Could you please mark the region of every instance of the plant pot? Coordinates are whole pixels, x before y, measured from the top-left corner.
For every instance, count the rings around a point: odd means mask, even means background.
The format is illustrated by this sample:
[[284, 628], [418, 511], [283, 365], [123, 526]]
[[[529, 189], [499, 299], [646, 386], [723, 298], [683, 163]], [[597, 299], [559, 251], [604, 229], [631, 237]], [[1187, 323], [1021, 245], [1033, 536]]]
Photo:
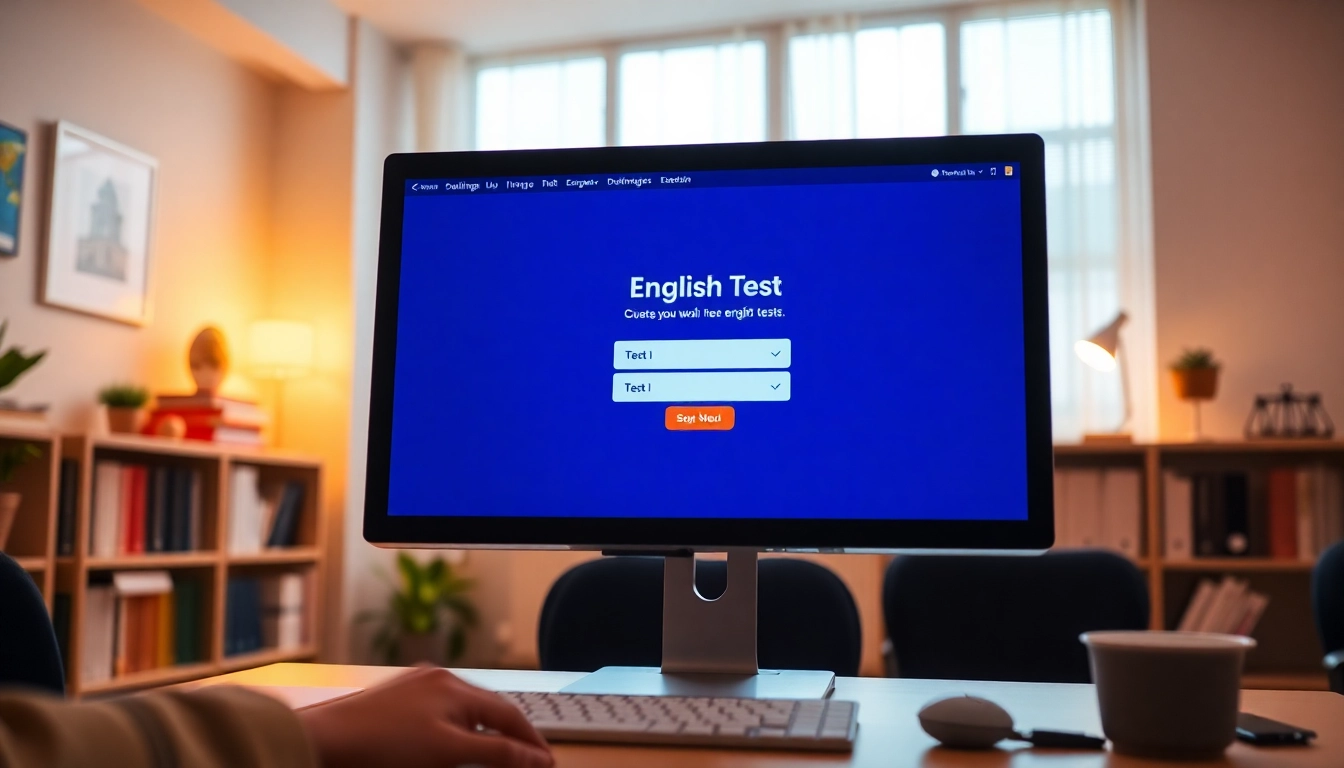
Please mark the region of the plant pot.
[[442, 631], [419, 633], [409, 633], [401, 635], [397, 640], [398, 664], [408, 666], [420, 663], [426, 663], [440, 667], [447, 666], [447, 652], [446, 633]]
[[144, 423], [144, 410], [140, 408], [118, 407], [109, 407], [107, 411], [108, 415], [108, 425], [111, 432], [121, 434], [139, 434]]
[[6, 545], [21, 502], [21, 495], [16, 492], [0, 492], [0, 551], [4, 550]]
[[1207, 400], [1212, 399], [1216, 396], [1219, 368], [1200, 368], [1198, 369], [1171, 369], [1173, 385], [1178, 398], [1185, 400]]

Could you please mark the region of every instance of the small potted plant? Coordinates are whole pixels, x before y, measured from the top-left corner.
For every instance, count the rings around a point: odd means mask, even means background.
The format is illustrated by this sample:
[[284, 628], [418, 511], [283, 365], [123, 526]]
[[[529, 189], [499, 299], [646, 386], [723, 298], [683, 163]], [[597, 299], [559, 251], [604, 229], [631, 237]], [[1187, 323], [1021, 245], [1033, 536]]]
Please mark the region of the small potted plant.
[[1220, 364], [1215, 361], [1212, 352], [1205, 347], [1186, 350], [1170, 367], [1174, 386], [1177, 396], [1184, 400], [1211, 400], [1216, 394]]
[[[17, 380], [40, 362], [46, 354], [44, 350], [27, 356], [21, 348], [14, 346], [0, 354], [0, 393], [15, 384]], [[0, 411], [7, 410], [19, 410], [18, 405], [9, 401], [0, 401]], [[2, 342], [6, 332], [8, 324], [7, 320], [0, 323], [0, 342]]]
[[1213, 399], [1217, 392], [1218, 376], [1221, 366], [1214, 358], [1212, 352], [1205, 347], [1186, 350], [1170, 367], [1174, 389], [1179, 398], [1191, 403], [1193, 408], [1191, 438], [1197, 441], [1205, 439], [1202, 430], [1200, 411], [1200, 401]]
[[20, 492], [8, 490], [19, 468], [29, 461], [42, 455], [41, 450], [35, 445], [24, 443], [0, 447], [0, 552], [4, 549], [17, 514], [22, 498]]
[[114, 433], [135, 434], [139, 433], [144, 421], [144, 408], [150, 398], [147, 388], [126, 384], [107, 386], [99, 392], [99, 402], [107, 408], [109, 429]]
[[399, 584], [389, 597], [386, 609], [362, 614], [358, 621], [376, 620], [380, 623], [372, 646], [388, 665], [404, 665], [425, 662], [445, 667], [458, 659], [465, 653], [468, 629], [476, 625], [479, 616], [468, 596], [474, 581], [457, 575], [452, 566], [440, 557], [421, 563], [403, 551], [397, 558]]

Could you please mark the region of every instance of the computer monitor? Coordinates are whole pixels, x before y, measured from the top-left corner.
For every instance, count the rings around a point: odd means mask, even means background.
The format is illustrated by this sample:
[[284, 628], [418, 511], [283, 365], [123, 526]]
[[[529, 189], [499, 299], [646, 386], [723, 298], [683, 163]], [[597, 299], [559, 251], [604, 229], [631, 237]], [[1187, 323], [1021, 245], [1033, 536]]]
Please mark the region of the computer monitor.
[[[1053, 542], [1043, 144], [1035, 135], [1000, 136], [392, 155], [385, 164], [374, 349], [364, 532], [368, 541], [385, 546], [585, 549], [666, 555], [664, 670], [683, 672], [755, 672], [755, 552], [883, 552], [919, 550], [1041, 551]], [[692, 552], [730, 551], [730, 589], [715, 603], [694, 595]], [[714, 633], [705, 624], [749, 612], [740, 630]]]

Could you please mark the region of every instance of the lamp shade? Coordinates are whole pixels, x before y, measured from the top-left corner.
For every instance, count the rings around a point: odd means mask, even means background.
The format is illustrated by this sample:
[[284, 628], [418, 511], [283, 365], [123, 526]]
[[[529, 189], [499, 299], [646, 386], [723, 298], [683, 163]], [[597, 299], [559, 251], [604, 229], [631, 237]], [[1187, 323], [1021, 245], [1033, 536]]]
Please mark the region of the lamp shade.
[[270, 379], [294, 378], [308, 374], [312, 370], [314, 353], [313, 330], [310, 324], [286, 320], [267, 319], [253, 322], [250, 327], [249, 336], [250, 361], [253, 374], [259, 378]]
[[1074, 346], [1076, 354], [1089, 366], [1100, 371], [1107, 372], [1115, 369], [1117, 365], [1117, 356], [1120, 344], [1119, 331], [1128, 319], [1127, 314], [1122, 310], [1110, 323], [1087, 339], [1077, 341]]

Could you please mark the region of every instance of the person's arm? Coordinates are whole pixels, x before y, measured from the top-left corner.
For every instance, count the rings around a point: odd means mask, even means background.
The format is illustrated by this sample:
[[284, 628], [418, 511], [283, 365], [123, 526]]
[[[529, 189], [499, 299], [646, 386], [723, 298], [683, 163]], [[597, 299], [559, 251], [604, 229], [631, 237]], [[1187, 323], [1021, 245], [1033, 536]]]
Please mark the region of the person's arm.
[[548, 746], [518, 710], [497, 695], [469, 685], [442, 669], [421, 667], [354, 696], [295, 713], [268, 696], [232, 686], [206, 687], [191, 691], [161, 691], [98, 703], [78, 704], [32, 694], [0, 694], [0, 765], [4, 768], [190, 768], [430, 768], [466, 764], [503, 768], [549, 768], [553, 763]]
[[161, 692], [94, 703], [70, 703], [44, 695], [0, 692], [0, 766], [11, 768], [228, 768], [245, 765], [260, 768], [317, 768], [317, 758], [299, 718], [284, 705], [269, 697], [242, 689], [223, 686], [188, 692]]

